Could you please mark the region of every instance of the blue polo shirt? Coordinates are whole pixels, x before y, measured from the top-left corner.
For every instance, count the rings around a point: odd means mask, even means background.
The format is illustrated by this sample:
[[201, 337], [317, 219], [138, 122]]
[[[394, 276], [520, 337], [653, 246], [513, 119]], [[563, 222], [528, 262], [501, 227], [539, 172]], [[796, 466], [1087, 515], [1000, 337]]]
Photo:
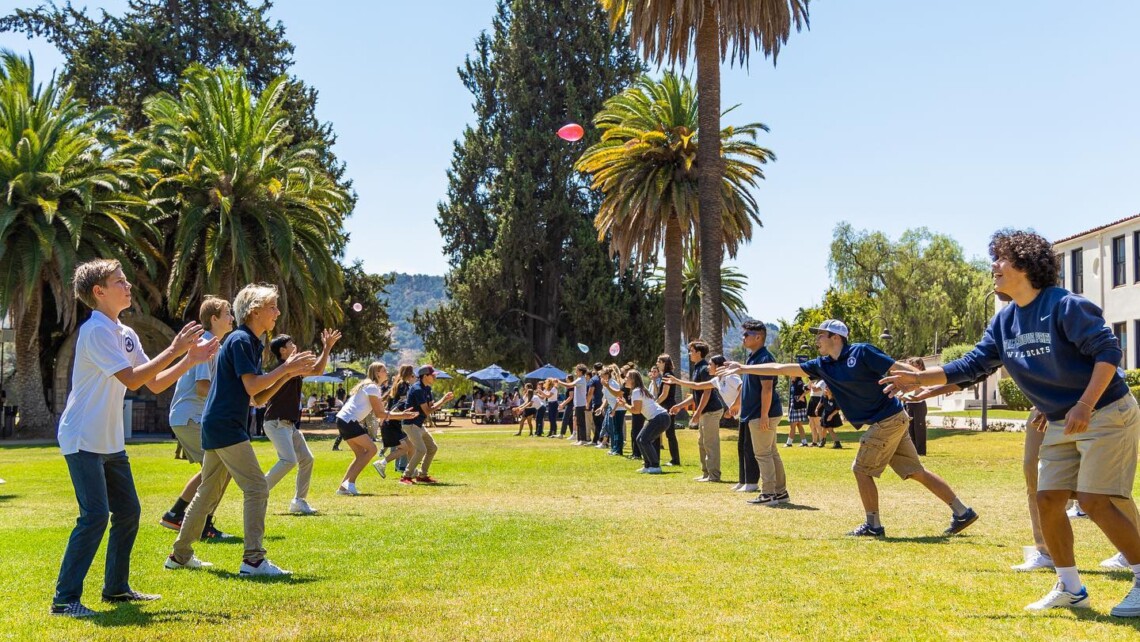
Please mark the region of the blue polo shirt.
[[[761, 419], [762, 385], [765, 380], [772, 381], [772, 397], [768, 414], [769, 417], [778, 417], [783, 415], [779, 394], [775, 391], [777, 376], [764, 376], [753, 374], [743, 376], [743, 381], [740, 412], [740, 418], [743, 425], [753, 419]], [[774, 358], [766, 347], [762, 347], [750, 355], [745, 364], [754, 365], [776, 362]]]
[[825, 355], [799, 364], [808, 375], [825, 380], [842, 412], [849, 422], [857, 426], [879, 422], [903, 411], [903, 405], [898, 399], [887, 396], [878, 382], [896, 361], [872, 345], [863, 342], [845, 345], [837, 360]]
[[244, 323], [228, 335], [219, 350], [215, 377], [206, 400], [201, 427], [203, 450], [224, 448], [250, 439], [247, 427], [250, 414], [250, 397], [241, 378], [246, 374], [262, 375], [263, 343]]
[[590, 379], [588, 383], [588, 387], [591, 391], [590, 396], [590, 408], [595, 409], [601, 406], [602, 398], [602, 384], [599, 375], [595, 374]]
[[[723, 410], [723, 405], [720, 400], [719, 395], [715, 389], [709, 391], [693, 389], [694, 400], [698, 408], [705, 394], [711, 395], [703, 411], [704, 412], [714, 412]], [[690, 372], [690, 380], [699, 383], [709, 381], [713, 378], [709, 375], [708, 362], [702, 359], [691, 367]]]
[[404, 424], [411, 425], [413, 424], [422, 427], [427, 417], [421, 408], [423, 403], [433, 404], [432, 388], [423, 384], [422, 379], [409, 388], [407, 398], [407, 409], [417, 411], [417, 416], [413, 419], [404, 420]]

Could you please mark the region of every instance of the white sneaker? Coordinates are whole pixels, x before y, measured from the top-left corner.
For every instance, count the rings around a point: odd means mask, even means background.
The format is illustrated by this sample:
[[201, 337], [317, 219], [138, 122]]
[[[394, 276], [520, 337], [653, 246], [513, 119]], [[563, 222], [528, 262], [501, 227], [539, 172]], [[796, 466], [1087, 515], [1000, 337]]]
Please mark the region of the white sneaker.
[[1131, 589], [1121, 602], [1110, 611], [1110, 614], [1115, 617], [1140, 617], [1140, 579], [1136, 579]]
[[1054, 568], [1054, 563], [1050, 556], [1042, 553], [1034, 546], [1025, 546], [1023, 549], [1024, 563], [1010, 566], [1012, 570], [1023, 572], [1031, 571], [1041, 569], [1050, 569]]
[[372, 461], [372, 466], [380, 476], [382, 478], [386, 478], [386, 466], [387, 462], [385, 458], [380, 458], [373, 462]]
[[1065, 512], [1070, 519], [1086, 518], [1089, 516], [1080, 508], [1079, 503], [1075, 503]]
[[1070, 593], [1059, 580], [1050, 591], [1041, 599], [1026, 606], [1024, 610], [1032, 612], [1043, 612], [1052, 608], [1090, 608], [1089, 594], [1084, 586], [1078, 593]]
[[198, 569], [214, 566], [209, 562], [201, 560], [194, 555], [186, 563], [180, 563], [175, 560], [173, 555], [169, 555], [164, 563], [164, 567], [171, 570], [190, 569]]
[[605, 444], [600, 443], [596, 445], [593, 447], [601, 449], [602, 448], [609, 448], [609, 446]]
[[740, 483], [738, 483], [733, 486], [731, 490], [737, 492], [741, 491], [742, 487], [743, 488], [744, 484]]
[[790, 438], [788, 438], [785, 444], [785, 446], [789, 447], [793, 445], [793, 440]]
[[306, 515], [312, 515], [317, 513], [318, 511], [309, 505], [305, 499], [299, 498], [294, 498], [290, 503], [289, 508], [289, 512], [294, 513], [298, 513]]
[[291, 575], [291, 571], [282, 569], [267, 559], [263, 559], [259, 565], [255, 566], [243, 561], [238, 572], [240, 576], [278, 576]]
[[643, 467], [638, 469], [636, 472], [639, 473], [644, 474], [649, 472], [649, 468], [647, 467]]
[[1131, 570], [1131, 566], [1123, 554], [1118, 552], [1115, 555], [1100, 562], [1099, 566], [1103, 568], [1114, 569]]
[[337, 489], [336, 494], [339, 495], [351, 496], [355, 496], [360, 495], [356, 488], [355, 484], [350, 482], [345, 482]]
[[663, 474], [663, 470], [659, 467], [651, 467], [653, 468], [649, 468], [644, 471], [648, 474]]
[[707, 475], [703, 475], [693, 479], [693, 481], [700, 482], [706, 482], [710, 481], [708, 476]]
[[756, 484], [745, 484], [740, 490], [740, 492], [755, 492], [759, 490], [759, 486]]

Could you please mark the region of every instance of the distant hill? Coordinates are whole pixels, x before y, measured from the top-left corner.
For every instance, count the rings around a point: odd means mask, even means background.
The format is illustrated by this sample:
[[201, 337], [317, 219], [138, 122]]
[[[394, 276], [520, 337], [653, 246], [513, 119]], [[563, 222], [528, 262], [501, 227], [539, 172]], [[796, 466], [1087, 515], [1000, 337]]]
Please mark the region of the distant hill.
[[431, 275], [391, 273], [386, 275], [394, 280], [387, 289], [388, 313], [393, 325], [392, 337], [393, 345], [392, 351], [384, 355], [384, 360], [391, 363], [416, 361], [423, 350], [422, 340], [414, 331], [410, 318], [415, 310], [433, 309], [447, 301], [444, 277]]

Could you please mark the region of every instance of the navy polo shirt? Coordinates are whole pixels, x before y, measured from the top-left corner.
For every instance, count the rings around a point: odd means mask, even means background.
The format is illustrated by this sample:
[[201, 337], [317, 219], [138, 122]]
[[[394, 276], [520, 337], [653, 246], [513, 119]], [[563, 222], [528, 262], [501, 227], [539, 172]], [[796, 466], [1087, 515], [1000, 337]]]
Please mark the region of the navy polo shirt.
[[596, 409], [601, 406], [602, 398], [602, 392], [601, 388], [602, 384], [599, 376], [596, 374], [588, 381], [588, 387], [592, 390], [590, 398], [590, 408]]
[[[740, 412], [740, 420], [746, 424], [749, 420], [761, 418], [761, 404], [762, 384], [764, 380], [772, 381], [772, 397], [768, 417], [779, 417], [783, 414], [779, 396], [775, 387], [778, 376], [764, 376], [753, 374], [743, 376], [743, 381]], [[776, 362], [774, 358], [766, 347], [762, 347], [750, 355], [746, 363], [748, 365], [753, 365]]]
[[432, 388], [429, 386], [425, 386], [421, 380], [416, 383], [409, 388], [407, 399], [407, 409], [417, 411], [417, 416], [412, 419], [404, 420], [404, 424], [412, 425], [413, 424], [422, 427], [426, 419], [426, 416], [421, 407], [424, 403], [433, 404]]
[[[705, 394], [710, 394], [709, 399], [703, 411], [706, 412], [714, 412], [723, 410], [723, 405], [715, 389], [709, 391], [693, 389], [694, 400], [698, 408]], [[709, 373], [708, 365], [707, 361], [702, 359], [690, 368], [690, 380], [699, 383], [709, 381], [712, 379]]]
[[847, 420], [854, 425], [872, 424], [888, 418], [902, 411], [904, 406], [898, 399], [886, 396], [879, 382], [887, 373], [895, 361], [873, 345], [855, 342], [844, 347], [837, 359], [825, 355], [799, 364], [807, 374], [825, 381]]
[[219, 350], [217, 357], [217, 371], [206, 400], [201, 427], [202, 447], [206, 450], [223, 448], [249, 440], [247, 427], [250, 415], [250, 397], [241, 378], [246, 374], [262, 375], [263, 343], [244, 323], [228, 335]]

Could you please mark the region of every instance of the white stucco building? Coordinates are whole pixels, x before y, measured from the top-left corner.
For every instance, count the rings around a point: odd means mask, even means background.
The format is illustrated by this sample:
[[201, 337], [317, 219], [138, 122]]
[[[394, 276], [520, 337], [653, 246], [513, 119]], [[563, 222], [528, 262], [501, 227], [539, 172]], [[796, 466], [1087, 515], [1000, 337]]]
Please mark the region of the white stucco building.
[[1140, 271], [1140, 213], [1055, 241], [1054, 248], [1062, 264], [1061, 285], [1073, 292], [1082, 295], [1102, 308], [1106, 322], [1120, 341], [1125, 356], [1121, 365], [1127, 369], [1140, 368]]

